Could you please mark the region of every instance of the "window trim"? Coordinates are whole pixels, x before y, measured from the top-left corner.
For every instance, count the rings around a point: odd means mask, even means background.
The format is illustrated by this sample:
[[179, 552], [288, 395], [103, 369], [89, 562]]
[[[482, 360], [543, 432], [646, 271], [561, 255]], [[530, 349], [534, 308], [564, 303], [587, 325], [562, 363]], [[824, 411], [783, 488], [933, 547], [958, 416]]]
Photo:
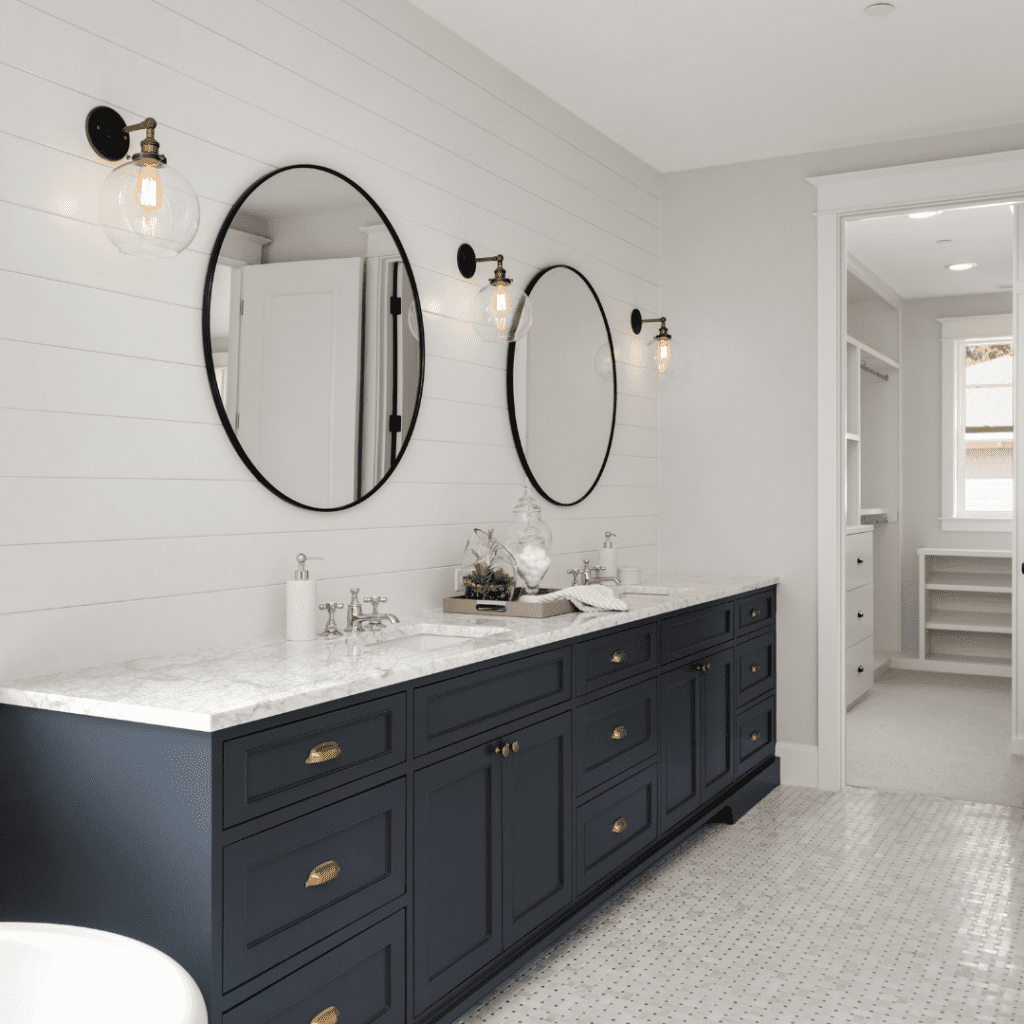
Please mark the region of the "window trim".
[[1013, 513], [993, 513], [986, 515], [958, 515], [957, 510], [960, 506], [958, 490], [961, 483], [957, 465], [959, 451], [956, 410], [957, 400], [963, 402], [963, 396], [954, 393], [964, 389], [958, 386], [958, 354], [962, 345], [986, 342], [1013, 342], [1012, 313], [959, 317], [937, 318], [941, 328], [942, 350], [942, 514], [940, 518], [941, 530], [949, 531], [1002, 532], [1011, 533], [1013, 529]]

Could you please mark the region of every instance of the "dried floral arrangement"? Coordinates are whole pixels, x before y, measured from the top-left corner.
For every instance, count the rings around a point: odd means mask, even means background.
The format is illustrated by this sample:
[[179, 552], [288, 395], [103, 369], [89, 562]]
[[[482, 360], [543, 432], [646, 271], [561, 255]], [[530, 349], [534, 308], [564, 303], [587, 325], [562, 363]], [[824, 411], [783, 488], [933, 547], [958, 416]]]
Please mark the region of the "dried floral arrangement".
[[468, 545], [463, 561], [464, 598], [476, 600], [514, 600], [517, 587], [515, 583], [516, 560], [506, 547], [494, 538], [494, 530], [484, 531], [477, 527]]

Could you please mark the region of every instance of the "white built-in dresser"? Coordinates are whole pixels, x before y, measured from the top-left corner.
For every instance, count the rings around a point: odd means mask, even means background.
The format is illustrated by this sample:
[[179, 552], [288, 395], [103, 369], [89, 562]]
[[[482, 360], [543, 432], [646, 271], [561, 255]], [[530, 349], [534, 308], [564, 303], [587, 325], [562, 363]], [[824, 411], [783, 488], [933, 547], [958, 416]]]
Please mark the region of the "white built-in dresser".
[[867, 525], [847, 528], [846, 549], [846, 705], [847, 709], [860, 700], [870, 691], [874, 677], [874, 623], [873, 550], [874, 526]]

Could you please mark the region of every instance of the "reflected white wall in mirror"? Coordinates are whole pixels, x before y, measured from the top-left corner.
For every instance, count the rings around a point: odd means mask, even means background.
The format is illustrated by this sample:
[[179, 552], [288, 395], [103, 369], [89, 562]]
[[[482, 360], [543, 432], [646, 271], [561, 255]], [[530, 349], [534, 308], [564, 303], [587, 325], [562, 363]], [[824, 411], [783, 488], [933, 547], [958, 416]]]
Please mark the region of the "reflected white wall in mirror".
[[209, 353], [224, 414], [239, 451], [265, 483], [292, 502], [316, 509], [336, 509], [359, 501], [381, 483], [399, 459], [414, 422], [419, 400], [422, 364], [415, 290], [398, 242], [378, 209], [343, 177], [321, 168], [292, 166], [265, 179], [243, 200], [227, 227], [215, 263], [209, 301]]
[[602, 306], [589, 283], [578, 271], [564, 265], [546, 268], [534, 277], [527, 289], [533, 305], [533, 326], [526, 342], [510, 346], [513, 386], [510, 417], [524, 467], [541, 495], [556, 504], [569, 505], [580, 501], [597, 485], [610, 449], [615, 417], [615, 379], [613, 359], [603, 363], [595, 357], [602, 345], [612, 354], [611, 337]]

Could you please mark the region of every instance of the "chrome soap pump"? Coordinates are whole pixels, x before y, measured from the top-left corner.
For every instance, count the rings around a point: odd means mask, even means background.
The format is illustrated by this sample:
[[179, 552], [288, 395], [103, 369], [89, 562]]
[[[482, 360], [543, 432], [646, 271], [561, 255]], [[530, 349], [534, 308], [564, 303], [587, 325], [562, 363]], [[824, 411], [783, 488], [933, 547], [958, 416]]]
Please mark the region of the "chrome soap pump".
[[316, 639], [316, 616], [317, 612], [316, 591], [316, 581], [309, 578], [309, 572], [305, 565], [308, 560], [324, 560], [316, 556], [308, 556], [300, 552], [297, 556], [298, 567], [294, 574], [294, 579], [286, 581], [286, 639], [290, 641], [310, 641]]

